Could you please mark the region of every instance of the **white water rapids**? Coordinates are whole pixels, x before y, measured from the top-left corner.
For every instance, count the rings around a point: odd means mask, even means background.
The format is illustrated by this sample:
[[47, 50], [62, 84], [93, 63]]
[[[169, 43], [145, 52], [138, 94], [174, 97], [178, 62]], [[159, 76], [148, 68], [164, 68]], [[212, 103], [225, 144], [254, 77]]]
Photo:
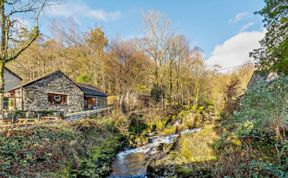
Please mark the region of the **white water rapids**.
[[118, 153], [116, 159], [113, 163], [113, 171], [111, 175], [110, 174], [110, 178], [145, 178], [146, 176], [146, 170], [147, 156], [151, 155], [156, 154], [156, 150], [159, 145], [162, 144], [168, 144], [173, 143], [173, 142], [177, 136], [178, 137], [181, 133], [181, 135], [188, 134], [200, 131], [201, 130], [199, 127], [198, 129], [186, 130], [185, 130], [178, 134], [174, 134], [166, 136], [162, 136], [152, 137], [149, 139], [150, 143], [144, 146], [137, 148], [131, 149]]

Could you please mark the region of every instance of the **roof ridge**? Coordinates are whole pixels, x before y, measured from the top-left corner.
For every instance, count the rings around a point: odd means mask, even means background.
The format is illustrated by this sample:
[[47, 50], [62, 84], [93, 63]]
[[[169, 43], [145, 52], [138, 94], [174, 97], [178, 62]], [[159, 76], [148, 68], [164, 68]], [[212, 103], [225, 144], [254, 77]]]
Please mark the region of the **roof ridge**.
[[80, 85], [81, 85], [85, 87], [89, 87], [95, 89], [96, 89], [102, 92], [103, 91], [99, 88], [95, 86], [90, 84], [85, 84], [76, 82], [78, 83], [75, 84]]
[[38, 81], [50, 76], [56, 73], [60, 73], [62, 74], [68, 79], [76, 86], [82, 91], [87, 94], [89, 95], [89, 94], [97, 96], [107, 96], [107, 94], [100, 89], [94, 86], [85, 84], [77, 83], [64, 74], [61, 70], [56, 70], [56, 71], [46, 74], [35, 79], [20, 85], [16, 87], [9, 90], [8, 92], [11, 91], [15, 90], [19, 88], [24, 87]]
[[84, 93], [88, 95], [101, 96], [107, 96], [107, 94], [98, 88], [95, 87], [90, 85], [78, 83], [76, 83], [80, 89], [81, 88], [84, 92]]
[[24, 87], [28, 85], [38, 81], [55, 73], [60, 72], [64, 74], [66, 76], [61, 70], [56, 70], [56, 71], [49, 73], [43, 75], [32, 80], [19, 85], [14, 88], [13, 88], [8, 91], [11, 91], [17, 89], [21, 87]]
[[5, 69], [9, 72], [13, 74], [15, 76], [21, 80], [22, 80], [22, 77], [21, 77], [17, 74], [7, 67], [5, 65], [4, 69]]

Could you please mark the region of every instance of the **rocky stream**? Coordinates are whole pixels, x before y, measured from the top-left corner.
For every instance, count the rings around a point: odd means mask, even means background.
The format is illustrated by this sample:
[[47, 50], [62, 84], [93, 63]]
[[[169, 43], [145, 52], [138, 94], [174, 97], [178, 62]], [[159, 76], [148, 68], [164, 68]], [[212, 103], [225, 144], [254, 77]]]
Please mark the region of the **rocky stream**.
[[158, 154], [157, 147], [161, 144], [169, 144], [173, 143], [178, 136], [182, 134], [188, 134], [200, 131], [200, 129], [194, 129], [190, 130], [185, 130], [181, 132], [178, 134], [174, 134], [166, 136], [162, 136], [150, 137], [149, 139], [149, 143], [146, 145], [138, 148], [130, 149], [121, 152], [117, 154], [117, 156], [113, 163], [112, 167], [113, 171], [110, 176], [110, 178], [146, 178], [147, 176], [147, 166], [149, 162], [150, 158]]

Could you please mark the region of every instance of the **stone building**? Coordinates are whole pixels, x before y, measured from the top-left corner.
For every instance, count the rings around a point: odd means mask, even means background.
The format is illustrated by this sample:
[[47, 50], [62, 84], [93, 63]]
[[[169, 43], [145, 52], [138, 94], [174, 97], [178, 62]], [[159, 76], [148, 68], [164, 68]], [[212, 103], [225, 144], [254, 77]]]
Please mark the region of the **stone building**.
[[56, 111], [61, 111], [65, 113], [70, 113], [107, 107], [106, 106], [107, 102], [106, 101], [107, 95], [98, 89], [94, 87], [75, 83], [61, 71], [57, 71], [52, 73], [23, 84], [9, 90], [10, 99], [14, 99], [14, 110], [35, 111], [51, 110]]
[[8, 68], [4, 68], [4, 82], [5, 80], [4, 88], [4, 92], [6, 92], [11, 89], [17, 86], [21, 83], [22, 79], [21, 77], [20, 77], [9, 69]]
[[7, 92], [11, 89], [19, 85], [20, 85], [20, 84], [22, 80], [23, 79], [9, 69], [5, 67], [4, 70], [4, 97], [5, 95], [4, 100], [4, 109], [7, 110], [9, 109], [9, 94]]
[[136, 93], [132, 93], [134, 94], [131, 94], [130, 98], [129, 98], [131, 106], [134, 107], [142, 108], [143, 107], [148, 107], [151, 101], [151, 96], [147, 94]]
[[261, 72], [255, 71], [252, 75], [247, 85], [247, 88], [250, 88], [254, 86], [257, 82], [261, 81], [261, 80], [266, 82], [268, 83], [273, 81], [274, 80], [278, 77], [278, 74], [274, 72]]

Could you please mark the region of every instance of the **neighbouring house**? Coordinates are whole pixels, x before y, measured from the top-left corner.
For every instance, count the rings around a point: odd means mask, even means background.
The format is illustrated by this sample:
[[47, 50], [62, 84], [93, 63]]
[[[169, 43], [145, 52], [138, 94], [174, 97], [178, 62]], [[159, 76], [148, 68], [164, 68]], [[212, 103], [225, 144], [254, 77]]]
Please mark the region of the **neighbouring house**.
[[135, 93], [133, 93], [129, 95], [125, 95], [127, 96], [123, 98], [125, 99], [123, 100], [125, 104], [125, 106], [129, 108], [130, 109], [142, 108], [150, 106], [149, 105], [151, 100], [151, 96], [147, 94]]
[[257, 82], [261, 81], [261, 80], [269, 83], [270, 82], [274, 80], [278, 77], [277, 73], [273, 72], [263, 72], [255, 71], [252, 75], [250, 80], [249, 81], [247, 85], [247, 89], [253, 87]]
[[9, 69], [8, 68], [4, 68], [4, 92], [6, 92], [11, 89], [19, 85], [20, 85], [20, 84], [22, 80], [22, 78], [13, 72]]
[[[274, 72], [266, 72], [254, 71], [246, 87], [246, 90], [253, 87], [254, 86], [260, 81], [264, 81], [268, 83], [272, 82], [274, 80], [278, 77], [278, 74]], [[245, 93], [237, 97], [239, 104], [244, 97], [245, 95]]]
[[4, 102], [4, 109], [8, 109], [9, 105], [9, 100], [7, 92], [11, 89], [21, 84], [22, 78], [9, 69], [5, 67], [4, 70], [4, 94], [5, 92], [4, 97], [5, 95]]
[[57, 71], [38, 78], [32, 81], [25, 83], [14, 88], [9, 91], [9, 95], [10, 99], [14, 100], [14, 110], [34, 111], [51, 110], [57, 111], [61, 111], [65, 113], [70, 113], [77, 112], [85, 110], [92, 110], [106, 107], [107, 103], [107, 95], [95, 87], [76, 83], [68, 77], [61, 71]]
[[130, 97], [131, 97], [130, 100], [132, 106], [147, 107], [149, 106], [151, 100], [151, 96], [147, 94], [136, 93], [132, 93]]

